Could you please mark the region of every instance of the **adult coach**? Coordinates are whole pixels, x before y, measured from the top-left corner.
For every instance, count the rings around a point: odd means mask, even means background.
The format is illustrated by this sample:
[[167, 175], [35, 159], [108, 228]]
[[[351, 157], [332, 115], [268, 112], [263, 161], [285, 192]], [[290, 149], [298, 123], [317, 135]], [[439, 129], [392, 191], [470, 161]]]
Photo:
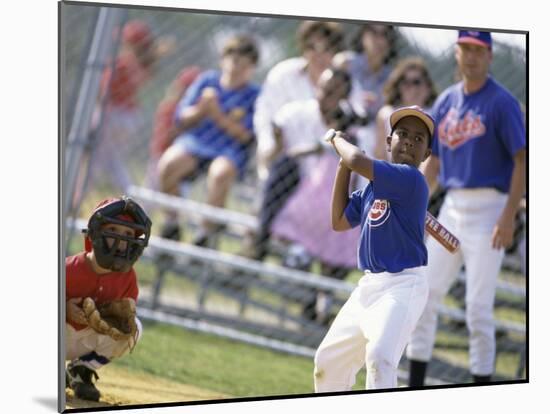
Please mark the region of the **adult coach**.
[[466, 266], [466, 319], [469, 332], [470, 369], [474, 382], [489, 382], [494, 369], [495, 357], [495, 333], [493, 310], [497, 279], [506, 247], [512, 244], [515, 214], [525, 190], [526, 150], [525, 128], [519, 102], [488, 74], [492, 58], [492, 41], [490, 32], [460, 31], [454, 53], [463, 80], [443, 91], [434, 106], [433, 113], [437, 125], [431, 155], [423, 170], [432, 192], [435, 188], [437, 180], [448, 191], [438, 220], [461, 240], [461, 250], [453, 256], [431, 238], [427, 241], [428, 255], [428, 279], [430, 287], [428, 303], [412, 335], [407, 351], [410, 362], [409, 386], [422, 386], [433, 348], [437, 325], [437, 308], [457, 276], [462, 265]]

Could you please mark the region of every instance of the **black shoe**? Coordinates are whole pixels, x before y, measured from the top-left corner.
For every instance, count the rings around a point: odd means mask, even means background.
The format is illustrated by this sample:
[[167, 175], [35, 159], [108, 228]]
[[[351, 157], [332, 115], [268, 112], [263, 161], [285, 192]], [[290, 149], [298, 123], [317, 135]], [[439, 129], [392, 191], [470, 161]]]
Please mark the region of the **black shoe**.
[[71, 362], [66, 371], [66, 379], [68, 379], [69, 387], [73, 390], [76, 397], [84, 400], [95, 401], [99, 401], [100, 395], [99, 391], [92, 382], [92, 376], [97, 381], [99, 378], [95, 371], [82, 365], [74, 366]]
[[193, 238], [192, 243], [194, 245], [202, 247], [206, 247], [210, 238], [211, 234], [208, 233], [203, 231], [199, 231], [199, 233]]
[[225, 227], [224, 225], [216, 225], [214, 228], [206, 230], [207, 229], [200, 228], [195, 236], [192, 241], [192, 244], [198, 246], [202, 247], [206, 247], [209, 243], [210, 239], [215, 235], [221, 232]]
[[474, 383], [487, 383], [491, 382], [491, 375], [481, 376], [476, 375], [472, 374], [473, 379]]
[[302, 309], [302, 314], [303, 318], [312, 322], [316, 321], [318, 317], [316, 306], [316, 299], [312, 299], [305, 304]]
[[409, 387], [423, 387], [426, 375], [427, 367], [428, 363], [423, 361], [415, 360], [409, 360], [410, 365], [409, 372]]
[[179, 224], [175, 223], [168, 222], [163, 225], [161, 232], [161, 237], [167, 239], [172, 240], [179, 241], [181, 237], [181, 230]]

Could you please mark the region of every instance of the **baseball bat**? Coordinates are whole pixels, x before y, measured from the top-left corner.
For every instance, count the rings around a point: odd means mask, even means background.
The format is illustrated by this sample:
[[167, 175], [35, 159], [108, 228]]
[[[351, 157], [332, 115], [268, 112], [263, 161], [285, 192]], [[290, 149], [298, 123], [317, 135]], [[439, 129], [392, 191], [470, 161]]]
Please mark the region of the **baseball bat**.
[[427, 212], [426, 214], [425, 227], [427, 232], [447, 250], [451, 253], [455, 253], [459, 249], [460, 245], [459, 239], [455, 236], [440, 223], [431, 213]]

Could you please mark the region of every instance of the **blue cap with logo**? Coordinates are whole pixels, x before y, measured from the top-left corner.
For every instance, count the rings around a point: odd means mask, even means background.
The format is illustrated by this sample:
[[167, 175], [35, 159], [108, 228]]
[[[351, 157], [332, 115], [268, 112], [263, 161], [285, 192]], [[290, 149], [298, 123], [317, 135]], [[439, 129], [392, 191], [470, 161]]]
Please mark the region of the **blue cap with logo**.
[[457, 43], [462, 44], [466, 43], [478, 45], [486, 47], [491, 50], [492, 46], [492, 38], [490, 32], [479, 31], [465, 30], [460, 30], [458, 36]]

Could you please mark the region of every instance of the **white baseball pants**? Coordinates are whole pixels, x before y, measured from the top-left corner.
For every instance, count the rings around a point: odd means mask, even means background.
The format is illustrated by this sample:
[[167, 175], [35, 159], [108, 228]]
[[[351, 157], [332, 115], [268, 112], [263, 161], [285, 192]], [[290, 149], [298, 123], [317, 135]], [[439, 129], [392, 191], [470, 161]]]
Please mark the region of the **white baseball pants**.
[[473, 375], [485, 376], [493, 373], [496, 347], [493, 309], [497, 280], [504, 254], [504, 249], [496, 250], [492, 248], [492, 231], [506, 203], [507, 195], [491, 188], [450, 190], [447, 194], [439, 216], [439, 221], [458, 237], [462, 246], [453, 256], [431, 237], [427, 240], [428, 258], [427, 278], [429, 285], [429, 295], [427, 305], [413, 333], [407, 351], [407, 358], [426, 362], [430, 360], [434, 346], [437, 324], [437, 309], [464, 264], [466, 273], [466, 317], [469, 334], [470, 370]]
[[[78, 331], [73, 328], [70, 324], [66, 323], [66, 335], [65, 339], [66, 351], [66, 360], [72, 361], [73, 360], [89, 354], [98, 355], [95, 357], [87, 358], [84, 364], [94, 370], [101, 368], [104, 364], [114, 358], [120, 357], [129, 352], [129, 343], [125, 340], [116, 341], [108, 336], [100, 334], [89, 327]], [[138, 330], [138, 341], [141, 336], [143, 328], [141, 323], [136, 316], [136, 322]]]
[[423, 266], [392, 274], [388, 273], [366, 274], [360, 280], [358, 285], [340, 311], [316, 352], [314, 376], [315, 392], [343, 391], [350, 390], [355, 383], [356, 374], [362, 366], [366, 365], [367, 374], [366, 381], [366, 389], [397, 388], [397, 367], [411, 333], [425, 305], [428, 293], [428, 287]]

